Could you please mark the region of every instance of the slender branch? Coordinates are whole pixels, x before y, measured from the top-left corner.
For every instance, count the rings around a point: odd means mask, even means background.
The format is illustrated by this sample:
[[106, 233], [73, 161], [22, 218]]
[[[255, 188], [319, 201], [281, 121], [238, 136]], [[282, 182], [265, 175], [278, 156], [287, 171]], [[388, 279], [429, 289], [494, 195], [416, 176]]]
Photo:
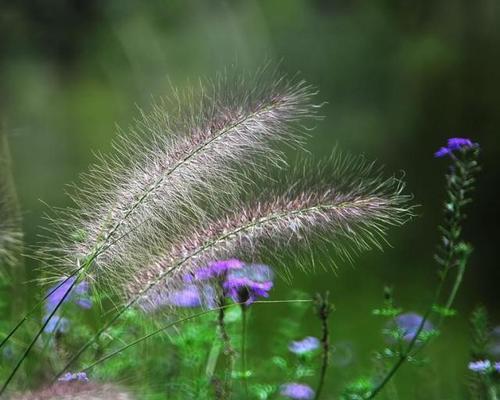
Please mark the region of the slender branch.
[[326, 292], [324, 296], [317, 294], [316, 297], [316, 313], [321, 321], [322, 329], [322, 336], [321, 340], [322, 348], [322, 362], [319, 380], [314, 399], [319, 400], [323, 389], [326, 377], [326, 373], [329, 363], [330, 345], [329, 338], [330, 336], [328, 324], [328, 320], [330, 313], [334, 310], [328, 299], [330, 293]]

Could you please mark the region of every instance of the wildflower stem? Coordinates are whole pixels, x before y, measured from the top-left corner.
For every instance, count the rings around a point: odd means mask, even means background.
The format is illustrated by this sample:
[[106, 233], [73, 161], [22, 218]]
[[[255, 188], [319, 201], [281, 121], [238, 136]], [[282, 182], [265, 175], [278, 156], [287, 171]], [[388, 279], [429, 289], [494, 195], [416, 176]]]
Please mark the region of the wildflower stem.
[[233, 348], [231, 344], [231, 340], [226, 328], [225, 321], [225, 308], [227, 308], [225, 301], [225, 297], [221, 295], [219, 302], [219, 310], [218, 317], [217, 321], [219, 329], [219, 333], [224, 346], [224, 353], [228, 360], [228, 370], [226, 371], [225, 388], [224, 393], [226, 397], [230, 397], [231, 389], [231, 382], [234, 369], [234, 359], [235, 353]]
[[245, 395], [248, 400], [249, 396], [247, 377], [247, 369], [246, 350], [247, 328], [247, 320], [248, 314], [247, 308], [244, 304], [241, 305], [242, 317], [242, 328], [241, 349], [242, 371], [241, 376], [243, 380], [244, 389], [245, 391]]
[[316, 311], [318, 316], [321, 321], [322, 329], [322, 336], [321, 340], [322, 348], [322, 362], [319, 380], [314, 399], [319, 400], [324, 386], [326, 376], [326, 372], [328, 367], [329, 361], [330, 345], [329, 340], [330, 332], [329, 334], [328, 319], [330, 314], [333, 309], [328, 300], [329, 294], [328, 292], [323, 296], [318, 294], [316, 297]]

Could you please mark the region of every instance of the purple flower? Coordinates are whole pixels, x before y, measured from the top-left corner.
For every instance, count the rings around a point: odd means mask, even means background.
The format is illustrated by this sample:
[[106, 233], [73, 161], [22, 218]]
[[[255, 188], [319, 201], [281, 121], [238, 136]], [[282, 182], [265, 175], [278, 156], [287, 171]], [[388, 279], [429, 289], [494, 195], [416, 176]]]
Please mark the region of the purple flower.
[[477, 143], [473, 143], [470, 139], [464, 138], [450, 138], [447, 142], [447, 146], [442, 147], [433, 155], [437, 158], [440, 158], [452, 153], [453, 151], [458, 150], [472, 148], [478, 146]]
[[169, 295], [167, 302], [172, 305], [180, 307], [193, 308], [201, 306], [202, 304], [200, 293], [197, 286], [193, 284], [190, 284], [181, 289], [176, 290]]
[[51, 287], [48, 291], [48, 296], [46, 300], [46, 313], [50, 314], [64, 298], [64, 303], [72, 301], [79, 305], [80, 307], [89, 309], [92, 305], [92, 300], [88, 297], [89, 287], [89, 283], [84, 281], [75, 285], [70, 293], [65, 298], [66, 292], [71, 288], [77, 277], [72, 277], [68, 279], [64, 278], [57, 284]]
[[164, 306], [172, 306], [186, 308], [206, 307], [210, 309], [216, 307], [215, 300], [216, 297], [215, 290], [211, 285], [204, 285], [186, 284], [186, 285], [169, 293], [160, 292], [150, 296], [147, 302], [139, 302], [139, 307], [146, 312], [152, 312]]
[[477, 360], [479, 361], [470, 362], [468, 366], [469, 370], [470, 370], [476, 373], [483, 374], [488, 373], [491, 367], [491, 362], [488, 360]]
[[69, 372], [65, 374], [57, 381], [64, 382], [89, 382], [86, 372], [72, 373]]
[[296, 354], [301, 355], [315, 350], [319, 348], [321, 342], [315, 337], [309, 336], [300, 341], [292, 341], [288, 347], [290, 351]]
[[[69, 330], [70, 323], [68, 319], [59, 317], [60, 316], [54, 315], [47, 324], [44, 329], [44, 332], [50, 334], [55, 333], [59, 333], [63, 334], [68, 332]], [[48, 315], [44, 318], [44, 322], [48, 319]]]
[[230, 259], [226, 260], [223, 260], [211, 262], [208, 266], [197, 269], [194, 273], [185, 276], [184, 279], [186, 282], [190, 283], [194, 281], [202, 281], [220, 277], [232, 270], [241, 268], [245, 265], [243, 262], [237, 259]]
[[[409, 342], [413, 340], [423, 320], [422, 316], [416, 313], [410, 313], [401, 314], [394, 319], [394, 325], [399, 331], [403, 340]], [[434, 328], [430, 321], [426, 321], [424, 324], [420, 334], [425, 333], [431, 332]]]
[[494, 364], [494, 368], [497, 373], [500, 373], [500, 362], [495, 362]]
[[304, 384], [294, 383], [287, 383], [280, 387], [280, 395], [293, 399], [300, 400], [308, 400], [313, 398], [315, 394], [313, 389], [309, 386]]
[[227, 278], [223, 285], [226, 295], [228, 296], [234, 301], [238, 303], [243, 303], [247, 306], [249, 306], [256, 301], [258, 297], [269, 297], [269, 292], [273, 286], [273, 279], [274, 275], [270, 267], [260, 264], [252, 264], [250, 265], [246, 265], [242, 268], [232, 270], [228, 273]]
[[208, 307], [215, 307], [215, 290], [209, 285], [198, 286], [193, 284], [189, 284], [184, 287], [171, 293], [168, 297], [167, 303], [179, 307], [192, 308], [205, 306]]

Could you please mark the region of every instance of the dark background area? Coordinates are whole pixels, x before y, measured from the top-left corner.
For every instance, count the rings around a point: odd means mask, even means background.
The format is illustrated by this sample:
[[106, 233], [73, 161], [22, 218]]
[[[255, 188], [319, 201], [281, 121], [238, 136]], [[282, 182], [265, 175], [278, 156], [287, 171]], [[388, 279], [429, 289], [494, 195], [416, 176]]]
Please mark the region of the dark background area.
[[[424, 311], [436, 284], [436, 270], [431, 256], [438, 239], [436, 226], [440, 221], [446, 160], [434, 160], [433, 154], [450, 136], [469, 137], [481, 144], [483, 169], [465, 233], [476, 249], [457, 306], [461, 316], [451, 320], [444, 333], [449, 339], [440, 339], [430, 352], [439, 362], [438, 374], [443, 378], [442, 390], [451, 397], [464, 389], [457, 383], [465, 376], [468, 353], [468, 315], [477, 303], [485, 304], [500, 325], [498, 286], [500, 279], [497, 254], [499, 213], [498, 188], [500, 113], [500, 4], [497, 0], [361, 1], [252, 0], [246, 1], [96, 1], [32, 1], [0, 2], [0, 120], [11, 144], [28, 245], [36, 244], [46, 205], [63, 206], [69, 202], [63, 191], [93, 161], [92, 150], [109, 151], [116, 123], [126, 128], [138, 114], [137, 105], [147, 110], [153, 96], [169, 95], [169, 81], [180, 88], [202, 76], [209, 76], [235, 62], [244, 69], [254, 70], [268, 60], [281, 61], [281, 70], [292, 75], [297, 73], [320, 90], [319, 101], [327, 102], [322, 111], [326, 118], [319, 122], [307, 148], [319, 159], [329, 154], [335, 145], [351, 153], [361, 153], [384, 164], [389, 172], [405, 171], [408, 191], [414, 194], [420, 218], [389, 236], [392, 246], [383, 253], [372, 252], [361, 257], [354, 268], [347, 266], [334, 275], [325, 271], [311, 274], [297, 273], [293, 286], [309, 291], [330, 289], [337, 311], [333, 318], [334, 340], [352, 343], [356, 350], [351, 372], [332, 370], [332, 376], [352, 375], [369, 364], [370, 350], [381, 346], [380, 322], [369, 314], [381, 302], [384, 283], [394, 285], [397, 302], [409, 310]], [[289, 288], [280, 283], [275, 297], [286, 298]], [[272, 315], [263, 315], [260, 329], [266, 330]]]

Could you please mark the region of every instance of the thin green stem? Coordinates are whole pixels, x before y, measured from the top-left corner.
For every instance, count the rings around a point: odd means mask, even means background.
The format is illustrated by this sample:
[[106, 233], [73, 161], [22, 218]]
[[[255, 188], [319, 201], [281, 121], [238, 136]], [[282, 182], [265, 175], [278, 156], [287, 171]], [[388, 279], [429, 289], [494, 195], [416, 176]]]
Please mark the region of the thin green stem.
[[329, 302], [329, 292], [326, 292], [324, 296], [317, 294], [316, 297], [316, 311], [318, 316], [321, 321], [322, 337], [321, 336], [322, 352], [322, 361], [318, 384], [316, 390], [314, 400], [319, 400], [323, 389], [326, 378], [326, 374], [329, 363], [330, 349], [330, 335], [328, 323], [329, 316], [333, 309], [333, 306]]
[[226, 355], [228, 362], [228, 368], [226, 372], [226, 376], [224, 382], [224, 398], [230, 398], [232, 389], [232, 378], [234, 369], [235, 361], [235, 352], [233, 348], [231, 343], [231, 339], [227, 331], [225, 321], [225, 299], [222, 295], [220, 299], [220, 304], [218, 317], [217, 322], [221, 339], [224, 346], [224, 354]]
[[245, 396], [247, 400], [249, 398], [249, 394], [247, 378], [247, 369], [246, 350], [247, 328], [247, 322], [248, 312], [247, 308], [244, 304], [241, 305], [242, 317], [242, 329], [241, 348], [241, 352], [242, 370], [241, 377], [243, 381]]

